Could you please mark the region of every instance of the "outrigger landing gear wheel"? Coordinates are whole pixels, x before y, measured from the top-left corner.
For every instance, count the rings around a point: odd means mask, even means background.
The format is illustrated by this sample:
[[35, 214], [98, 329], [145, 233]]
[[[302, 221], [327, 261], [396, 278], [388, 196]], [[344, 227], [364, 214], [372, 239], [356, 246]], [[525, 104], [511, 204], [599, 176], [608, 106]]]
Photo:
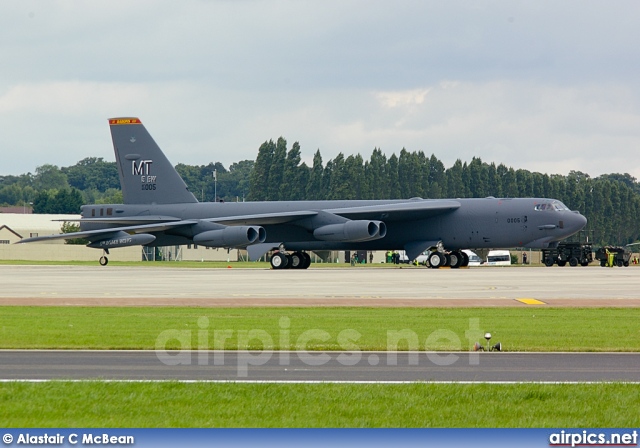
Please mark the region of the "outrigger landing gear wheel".
[[106, 266], [108, 263], [108, 259], [106, 255], [110, 254], [109, 253], [109, 249], [105, 248], [103, 250], [103, 255], [100, 257], [99, 262], [101, 266]]

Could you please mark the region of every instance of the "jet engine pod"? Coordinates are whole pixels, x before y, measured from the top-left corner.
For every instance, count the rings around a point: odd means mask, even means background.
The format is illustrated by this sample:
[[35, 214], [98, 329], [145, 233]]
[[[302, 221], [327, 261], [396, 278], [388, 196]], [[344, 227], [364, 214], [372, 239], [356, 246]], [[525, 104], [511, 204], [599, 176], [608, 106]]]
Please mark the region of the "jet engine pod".
[[386, 225], [380, 221], [356, 220], [351, 220], [343, 223], [326, 225], [315, 229], [313, 233], [315, 238], [325, 241], [346, 241], [353, 242], [373, 240], [383, 238], [386, 234]]
[[117, 248], [138, 245], [148, 245], [156, 239], [155, 235], [147, 234], [129, 234], [123, 231], [119, 231], [111, 235], [110, 237], [89, 243], [87, 247], [102, 249]]
[[263, 227], [255, 226], [228, 226], [222, 229], [206, 231], [198, 234], [193, 237], [194, 243], [205, 246], [212, 247], [243, 247], [257, 243], [263, 243], [266, 239], [266, 232]]

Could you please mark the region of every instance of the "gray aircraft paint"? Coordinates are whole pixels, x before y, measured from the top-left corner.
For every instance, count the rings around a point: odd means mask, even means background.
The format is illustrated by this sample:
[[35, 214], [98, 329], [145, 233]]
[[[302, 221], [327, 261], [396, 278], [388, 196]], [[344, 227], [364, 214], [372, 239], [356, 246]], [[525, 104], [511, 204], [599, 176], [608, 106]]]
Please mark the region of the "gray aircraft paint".
[[[579, 213], [568, 209], [558, 200], [543, 198], [497, 198], [376, 200], [322, 201], [290, 201], [223, 203], [199, 203], [137, 117], [109, 119], [125, 204], [82, 206], [81, 232], [30, 238], [20, 241], [29, 242], [57, 238], [88, 237], [93, 247], [100, 247], [100, 241], [113, 238], [121, 233], [154, 235], [155, 239], [146, 245], [156, 246], [194, 244], [194, 238], [202, 241], [202, 235], [216, 235], [228, 226], [245, 226], [251, 235], [259, 231], [261, 240], [248, 245], [239, 240], [233, 247], [246, 247], [253, 259], [282, 244], [288, 250], [392, 250], [404, 248], [410, 260], [440, 242], [448, 250], [525, 247], [530, 248], [546, 248], [579, 231], [586, 223], [586, 218]], [[363, 226], [373, 222], [386, 228], [386, 233], [365, 241], [328, 241], [314, 237], [314, 231], [328, 225], [344, 224], [349, 221], [361, 222]]]

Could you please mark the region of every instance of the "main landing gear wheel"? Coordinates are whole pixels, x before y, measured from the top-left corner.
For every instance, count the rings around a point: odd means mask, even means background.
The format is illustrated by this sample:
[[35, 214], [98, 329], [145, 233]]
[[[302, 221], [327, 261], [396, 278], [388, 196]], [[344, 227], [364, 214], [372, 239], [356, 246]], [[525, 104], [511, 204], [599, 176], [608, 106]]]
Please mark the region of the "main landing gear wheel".
[[[462, 266], [463, 264], [463, 257], [461, 253], [457, 251], [453, 251], [448, 255], [449, 259], [449, 264], [451, 268], [456, 269]], [[467, 264], [468, 262], [468, 256], [467, 258]]]
[[437, 269], [440, 267], [445, 265], [446, 261], [445, 255], [439, 252], [435, 251], [429, 255], [428, 259], [429, 267], [433, 269]]
[[285, 254], [278, 252], [271, 257], [270, 263], [273, 269], [284, 269], [288, 267], [289, 263], [289, 257]]
[[[306, 260], [305, 253], [299, 252], [295, 252], [290, 255], [290, 264], [288, 267], [292, 269], [306, 269], [305, 266]], [[309, 257], [309, 261], [310, 263], [310, 258], [307, 254], [307, 257]]]
[[464, 252], [460, 252], [462, 259], [461, 267], [467, 267], [469, 264], [469, 256]]
[[280, 251], [273, 255], [270, 261], [271, 267], [274, 269], [307, 269], [311, 263], [311, 256], [305, 252], [296, 251], [296, 252], [290, 254]]
[[308, 269], [311, 263], [311, 258], [309, 254], [305, 252], [300, 253], [303, 257], [303, 263], [301, 267], [301, 269]]

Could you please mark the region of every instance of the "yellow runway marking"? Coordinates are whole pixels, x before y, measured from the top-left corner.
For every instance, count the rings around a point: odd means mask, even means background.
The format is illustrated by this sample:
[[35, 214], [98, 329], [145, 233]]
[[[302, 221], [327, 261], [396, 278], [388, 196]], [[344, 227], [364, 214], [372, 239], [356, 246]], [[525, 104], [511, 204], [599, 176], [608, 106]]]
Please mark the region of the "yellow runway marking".
[[530, 305], [545, 305], [546, 303], [542, 301], [536, 299], [528, 298], [523, 298], [519, 299], [515, 299], [518, 301], [525, 304]]

